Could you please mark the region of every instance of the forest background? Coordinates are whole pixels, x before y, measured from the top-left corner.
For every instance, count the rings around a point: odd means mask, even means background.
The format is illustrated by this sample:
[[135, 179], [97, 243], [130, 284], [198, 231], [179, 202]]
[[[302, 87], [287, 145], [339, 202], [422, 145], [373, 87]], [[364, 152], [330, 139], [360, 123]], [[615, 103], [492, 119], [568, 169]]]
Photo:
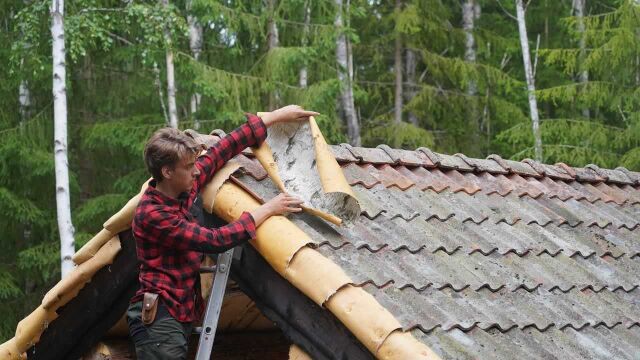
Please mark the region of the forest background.
[[[577, 167], [592, 163], [602, 167], [640, 170], [640, 9], [636, 0], [405, 0], [386, 1], [376, 0], [77, 0], [67, 2], [64, 15], [68, 125], [69, 187], [75, 247], [79, 248], [135, 193], [147, 178], [141, 155], [145, 140], [155, 129], [171, 125], [207, 133], [216, 128], [228, 131], [243, 122], [243, 112], [262, 111], [293, 103], [323, 113], [317, 120], [329, 142], [368, 146], [381, 144], [410, 149], [425, 146], [437, 151], [483, 158], [492, 153], [513, 159], [534, 158], [548, 163], [563, 162]], [[12, 335], [18, 320], [31, 311], [60, 276], [60, 245], [56, 209], [52, 72], [51, 0], [7, 0], [0, 2], [0, 218], [0, 343]], [[518, 18], [518, 5], [527, 12]], [[531, 126], [539, 117], [539, 131]]]

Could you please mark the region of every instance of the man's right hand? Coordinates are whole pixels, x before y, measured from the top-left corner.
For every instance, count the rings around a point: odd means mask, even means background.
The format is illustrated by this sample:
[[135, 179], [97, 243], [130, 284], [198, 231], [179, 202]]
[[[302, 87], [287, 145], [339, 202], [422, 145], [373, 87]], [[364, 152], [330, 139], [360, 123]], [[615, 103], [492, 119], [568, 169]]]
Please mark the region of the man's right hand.
[[303, 200], [285, 193], [281, 193], [258, 208], [250, 212], [253, 217], [257, 227], [269, 217], [275, 215], [283, 215], [290, 212], [299, 212], [303, 210], [300, 206], [303, 202]]

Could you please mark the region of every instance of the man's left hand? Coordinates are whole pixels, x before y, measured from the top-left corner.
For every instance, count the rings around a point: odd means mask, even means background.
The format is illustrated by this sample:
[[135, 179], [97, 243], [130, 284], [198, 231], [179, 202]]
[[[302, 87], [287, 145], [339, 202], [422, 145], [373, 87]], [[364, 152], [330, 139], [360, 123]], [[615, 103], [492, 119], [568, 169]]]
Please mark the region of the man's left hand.
[[305, 110], [299, 105], [289, 105], [273, 111], [262, 114], [261, 118], [267, 127], [276, 123], [282, 122], [286, 122], [305, 121], [311, 116], [316, 116], [320, 114], [318, 112]]

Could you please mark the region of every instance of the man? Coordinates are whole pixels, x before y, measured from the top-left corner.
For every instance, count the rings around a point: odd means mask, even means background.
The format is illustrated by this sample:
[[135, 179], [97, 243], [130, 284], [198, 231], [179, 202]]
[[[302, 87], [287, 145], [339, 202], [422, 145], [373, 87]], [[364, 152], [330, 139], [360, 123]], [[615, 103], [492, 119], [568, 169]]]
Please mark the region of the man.
[[190, 213], [190, 209], [200, 190], [226, 162], [247, 147], [260, 145], [267, 137], [267, 127], [277, 122], [302, 121], [319, 114], [291, 105], [259, 116], [247, 114], [247, 123], [242, 125], [208, 149], [205, 155], [198, 157], [201, 148], [193, 139], [177, 129], [167, 128], [161, 129], [152, 135], [145, 147], [144, 158], [147, 167], [153, 178], [137, 206], [132, 226], [140, 268], [139, 278], [140, 288], [131, 300], [127, 315], [130, 332], [135, 344], [137, 359], [186, 359], [187, 345], [191, 332], [191, 323], [203, 315], [203, 301], [196, 286], [203, 252], [210, 253], [220, 253], [255, 237], [256, 228], [269, 216], [301, 211], [302, 201], [287, 194], [280, 194], [253, 211], [243, 213], [238, 220], [221, 227], [212, 229], [199, 226]]

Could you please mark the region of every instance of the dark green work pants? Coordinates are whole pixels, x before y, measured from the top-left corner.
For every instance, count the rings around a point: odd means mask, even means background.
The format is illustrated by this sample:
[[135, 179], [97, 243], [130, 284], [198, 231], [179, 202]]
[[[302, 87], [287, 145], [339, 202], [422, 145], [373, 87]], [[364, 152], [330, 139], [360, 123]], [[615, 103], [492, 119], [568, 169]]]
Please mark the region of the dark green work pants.
[[142, 324], [141, 320], [142, 302], [137, 302], [130, 305], [127, 312], [127, 319], [131, 336], [135, 344], [136, 354], [138, 360], [160, 360], [169, 359], [182, 360], [187, 358], [187, 347], [192, 328], [191, 324], [182, 323], [173, 318], [168, 312], [162, 301], [158, 305], [159, 307], [154, 322], [149, 325]]

